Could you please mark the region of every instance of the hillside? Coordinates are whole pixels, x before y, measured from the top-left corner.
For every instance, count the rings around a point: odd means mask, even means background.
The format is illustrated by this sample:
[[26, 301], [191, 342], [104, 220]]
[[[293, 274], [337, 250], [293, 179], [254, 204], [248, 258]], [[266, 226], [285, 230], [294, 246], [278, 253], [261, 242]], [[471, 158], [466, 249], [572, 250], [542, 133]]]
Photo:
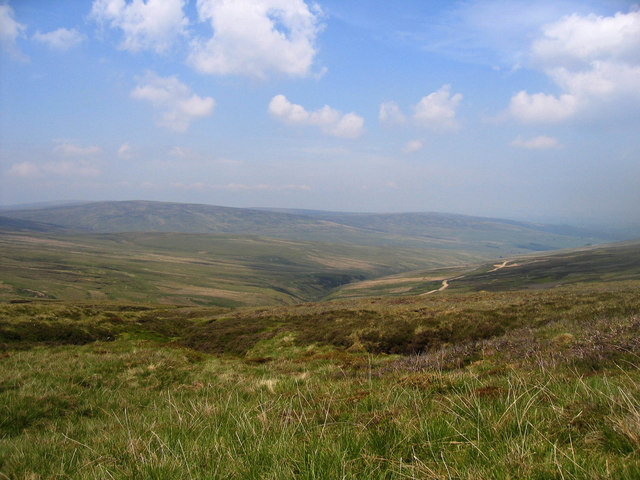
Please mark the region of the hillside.
[[279, 304], [322, 299], [339, 286], [353, 281], [410, 270], [462, 263], [478, 263], [479, 257], [459, 252], [346, 244], [335, 244], [264, 238], [246, 235], [139, 232], [102, 234], [51, 234], [16, 232], [5, 232], [0, 237], [0, 300], [35, 298], [74, 300], [103, 299], [188, 305], [216, 305], [229, 306]]
[[[51, 471], [64, 478], [253, 479], [347, 478], [356, 479], [454, 478], [627, 479], [640, 479], [640, 294], [640, 280], [586, 282], [552, 288], [481, 292], [444, 291], [430, 296], [361, 298], [310, 304], [236, 309], [91, 300], [70, 302], [31, 300], [0, 304], [0, 478], [51, 478]], [[622, 254], [610, 263], [612, 272], [621, 267]], [[506, 268], [484, 273], [494, 278]], [[568, 259], [566, 273], [575, 270]]]
[[401, 296], [434, 294], [446, 283], [446, 287], [438, 292], [444, 293], [478, 291], [506, 291], [528, 289], [541, 289], [576, 284], [604, 282], [640, 281], [640, 241], [617, 243], [541, 254], [534, 254], [506, 259], [469, 268], [459, 266], [406, 272], [378, 278], [358, 281], [345, 285], [333, 292], [331, 298], [367, 297], [372, 296]]
[[[487, 255], [456, 250], [314, 242], [240, 234], [146, 232], [110, 233], [68, 232], [35, 220], [9, 219], [0, 240], [0, 478], [49, 478], [52, 471], [65, 478], [248, 478], [434, 478], [640, 478], [640, 422], [640, 241], [517, 256], [487, 262]], [[483, 230], [464, 222], [455, 228]]]
[[391, 214], [356, 214], [308, 211], [277, 211], [223, 207], [206, 205], [136, 201], [123, 202], [101, 202], [32, 209], [6, 210], [2, 212], [3, 216], [30, 221], [47, 223], [79, 232], [106, 233], [141, 232], [217, 233], [234, 234], [248, 234], [292, 240], [420, 248], [433, 248], [471, 252], [490, 258], [506, 255], [573, 247], [610, 240], [606, 235], [542, 225], [457, 215], [429, 213]]

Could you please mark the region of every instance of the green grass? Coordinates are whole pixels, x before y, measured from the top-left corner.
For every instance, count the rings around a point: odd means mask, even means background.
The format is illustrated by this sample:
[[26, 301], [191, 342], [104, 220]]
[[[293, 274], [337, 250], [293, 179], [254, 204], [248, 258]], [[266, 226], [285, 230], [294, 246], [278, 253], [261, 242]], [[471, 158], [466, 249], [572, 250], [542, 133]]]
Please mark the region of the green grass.
[[419, 249], [389, 249], [381, 247], [290, 241], [247, 236], [161, 233], [134, 233], [89, 235], [16, 233], [0, 234], [0, 300], [43, 298], [78, 301], [103, 300], [232, 307], [247, 305], [286, 304], [323, 298], [342, 284], [396, 272], [473, 260], [473, 256], [457, 252], [442, 254], [438, 251]]
[[[13, 233], [0, 236], [0, 395], [0, 479], [147, 479], [335, 479], [635, 479], [640, 477], [640, 248], [635, 244], [517, 259], [518, 267], [449, 267], [465, 258], [454, 256], [437, 261], [420, 251], [293, 242], [254, 237], [171, 234], [64, 235]], [[429, 291], [455, 276], [448, 289], [426, 296], [407, 295]], [[316, 303], [300, 301], [329, 294], [342, 298]], [[366, 281], [337, 288], [341, 283], [360, 277]], [[413, 272], [380, 278], [384, 274], [408, 270]]]
[[[317, 304], [237, 309], [40, 301], [0, 304], [0, 478], [22, 479], [53, 478], [364, 478], [396, 479], [407, 478], [602, 478], [635, 479], [640, 475], [640, 283], [628, 281], [570, 286], [551, 290], [451, 294], [423, 297], [346, 300]], [[418, 355], [392, 353], [414, 345], [421, 333], [431, 341], [422, 344]]]

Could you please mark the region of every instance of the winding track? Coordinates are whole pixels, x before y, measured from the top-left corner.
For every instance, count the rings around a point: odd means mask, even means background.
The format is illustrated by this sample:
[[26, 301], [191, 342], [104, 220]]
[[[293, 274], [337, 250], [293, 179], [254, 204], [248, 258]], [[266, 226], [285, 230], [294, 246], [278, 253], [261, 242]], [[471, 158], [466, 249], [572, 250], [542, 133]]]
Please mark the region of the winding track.
[[[433, 294], [444, 290], [449, 287], [449, 281], [460, 279], [465, 277], [466, 275], [456, 277], [442, 280], [442, 285], [440, 288], [429, 291], [420, 295], [420, 296], [424, 296]], [[501, 264], [493, 264], [494, 268], [486, 273], [491, 273], [506, 267], [513, 267], [519, 264], [513, 264], [509, 265], [510, 260], [506, 260]]]

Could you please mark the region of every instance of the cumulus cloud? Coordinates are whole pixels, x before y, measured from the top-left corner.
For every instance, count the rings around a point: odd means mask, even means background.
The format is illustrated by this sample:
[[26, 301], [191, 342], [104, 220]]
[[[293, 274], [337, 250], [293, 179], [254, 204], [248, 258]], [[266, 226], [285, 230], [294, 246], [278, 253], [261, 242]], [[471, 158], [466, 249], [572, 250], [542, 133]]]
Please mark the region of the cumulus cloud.
[[575, 14], [545, 26], [540, 37], [531, 46], [532, 67], [542, 70], [563, 92], [558, 96], [542, 93], [530, 94], [522, 90], [511, 99], [509, 110], [512, 116], [523, 122], [541, 122], [566, 120], [584, 112], [600, 112], [621, 101], [628, 105], [640, 101], [640, 10], [627, 13], [617, 13], [613, 16], [605, 17], [593, 15], [582, 16]]
[[626, 14], [619, 12], [610, 17], [605, 17], [593, 15], [583, 16], [574, 14], [554, 23], [546, 25], [543, 29], [543, 36], [535, 41], [532, 46], [532, 53], [535, 59], [547, 65], [555, 65], [563, 67], [575, 67], [580, 68], [594, 61], [638, 62], [640, 58], [640, 11], [635, 11]]
[[326, 105], [317, 111], [310, 112], [300, 105], [291, 103], [284, 95], [276, 95], [271, 101], [269, 105], [269, 111], [272, 116], [285, 123], [292, 125], [317, 126], [325, 133], [335, 136], [347, 138], [356, 138], [362, 135], [364, 131], [364, 119], [354, 113], [343, 114], [339, 111], [332, 108]]
[[527, 149], [539, 150], [548, 149], [559, 148], [560, 146], [556, 138], [545, 136], [539, 136], [528, 139], [523, 139], [520, 135], [511, 142], [511, 146]]
[[[456, 111], [463, 97], [460, 93], [451, 95], [451, 85], [443, 85], [440, 89], [422, 98], [416, 105], [412, 106], [413, 112], [411, 119], [415, 124], [429, 128], [436, 131], [441, 131], [454, 130], [458, 128], [458, 124], [456, 120]], [[381, 104], [379, 112], [379, 122], [389, 125], [405, 123], [407, 118], [402, 112], [395, 102], [386, 102]]]
[[5, 52], [15, 59], [24, 61], [28, 58], [22, 54], [17, 46], [16, 42], [19, 37], [23, 36], [26, 29], [26, 26], [16, 21], [14, 17], [14, 10], [7, 4], [0, 4], [0, 45]]
[[119, 48], [133, 52], [144, 50], [151, 50], [162, 53], [169, 49], [177, 37], [185, 34], [188, 21], [183, 12], [185, 0], [134, 0], [129, 3], [124, 0], [94, 0], [92, 7], [91, 16], [100, 23], [122, 31], [123, 39]]
[[450, 85], [445, 85], [438, 90], [424, 97], [414, 107], [414, 114], [413, 118], [420, 124], [438, 130], [445, 130], [456, 129], [458, 125], [455, 119], [456, 110], [463, 97], [459, 93], [452, 96]]
[[33, 35], [33, 39], [37, 41], [45, 44], [54, 50], [65, 51], [82, 42], [84, 39], [83, 35], [74, 29], [69, 30], [65, 28], [61, 28], [47, 33], [42, 33], [38, 31]]
[[211, 24], [213, 35], [208, 40], [197, 39], [192, 42], [188, 62], [197, 70], [204, 73], [225, 75], [230, 74], [245, 75], [258, 78], [264, 78], [271, 73], [282, 74], [290, 76], [304, 76], [309, 73], [316, 51], [315, 42], [316, 36], [320, 29], [319, 20], [320, 13], [317, 7], [311, 8], [302, 0], [198, 0], [197, 5], [200, 20]]
[[542, 93], [533, 94], [529, 94], [525, 91], [521, 91], [511, 99], [509, 109], [512, 115], [516, 118], [524, 122], [530, 123], [541, 122], [555, 122], [563, 120], [573, 115], [577, 108], [577, 100], [575, 96], [571, 94], [565, 94], [558, 97]]
[[423, 144], [422, 142], [417, 140], [412, 140], [414, 141], [409, 141], [402, 149], [403, 153], [408, 154], [410, 154], [418, 151], [422, 149], [423, 148]]
[[391, 125], [402, 124], [406, 122], [406, 117], [401, 111], [399, 107], [396, 102], [391, 101], [389, 102], [385, 102], [380, 105], [379, 114], [378, 116], [379, 120], [382, 124]]
[[215, 100], [210, 97], [201, 97], [191, 92], [190, 88], [181, 82], [174, 76], [164, 78], [150, 72], [131, 93], [132, 98], [148, 102], [155, 108], [160, 111], [160, 115], [157, 119], [156, 124], [180, 132], [186, 131], [193, 120], [211, 115], [215, 106]]

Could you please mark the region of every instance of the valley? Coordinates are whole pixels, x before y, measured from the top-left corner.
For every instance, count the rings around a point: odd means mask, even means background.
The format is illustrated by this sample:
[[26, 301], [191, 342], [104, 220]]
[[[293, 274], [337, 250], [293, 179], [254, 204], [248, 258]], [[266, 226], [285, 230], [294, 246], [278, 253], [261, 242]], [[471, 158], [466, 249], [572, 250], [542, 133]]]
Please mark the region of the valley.
[[[0, 230], [0, 478], [337, 478], [638, 478], [640, 470], [640, 241], [605, 243], [579, 233], [488, 220], [435, 215], [379, 216], [314, 212], [216, 211], [227, 216], [226, 223], [207, 215], [219, 207], [143, 203], [83, 206], [5, 213]], [[178, 223], [181, 213], [198, 211], [208, 224]], [[128, 224], [129, 209], [140, 209], [142, 216]], [[284, 221], [278, 235], [266, 235]]]

